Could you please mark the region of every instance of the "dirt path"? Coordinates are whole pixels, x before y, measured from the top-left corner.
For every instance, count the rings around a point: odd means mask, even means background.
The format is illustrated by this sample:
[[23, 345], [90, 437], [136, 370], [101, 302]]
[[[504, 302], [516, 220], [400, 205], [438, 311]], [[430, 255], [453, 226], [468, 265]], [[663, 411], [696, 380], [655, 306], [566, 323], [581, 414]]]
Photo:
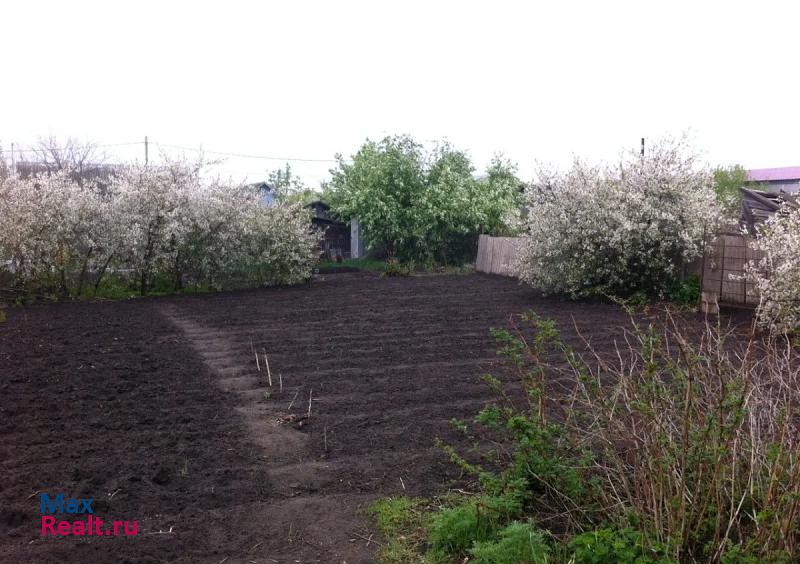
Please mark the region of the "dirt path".
[[[497, 358], [488, 328], [506, 325], [509, 315], [533, 308], [569, 329], [573, 316], [598, 347], [609, 346], [625, 319], [615, 307], [539, 299], [513, 280], [479, 275], [388, 279], [357, 273], [326, 276], [308, 286], [190, 297], [38, 306], [12, 310], [0, 331], [0, 562], [6, 562], [296, 562], [370, 562], [375, 545], [361, 539], [373, 532], [360, 510], [380, 495], [432, 495], [460, 476], [434, 445], [434, 438], [459, 441], [448, 422], [453, 417], [469, 419], [489, 397], [480, 377]], [[141, 533], [134, 538], [41, 538], [37, 491], [95, 498], [96, 513], [108, 519], [137, 519]], [[263, 355], [267, 351], [273, 386], [269, 388]], [[253, 350], [259, 352], [259, 372]]]

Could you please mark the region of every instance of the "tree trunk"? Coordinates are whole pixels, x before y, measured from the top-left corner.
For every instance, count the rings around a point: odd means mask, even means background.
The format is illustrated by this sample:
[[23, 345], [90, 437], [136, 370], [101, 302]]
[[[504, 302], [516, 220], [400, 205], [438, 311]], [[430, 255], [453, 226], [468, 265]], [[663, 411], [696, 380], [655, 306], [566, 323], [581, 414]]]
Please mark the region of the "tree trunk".
[[140, 295], [145, 297], [147, 290], [147, 270], [145, 266], [142, 271], [140, 277]]
[[61, 291], [62, 297], [67, 297], [69, 293], [68, 288], [66, 277], [66, 268], [61, 266], [60, 271], [60, 281]]
[[113, 252], [106, 260], [100, 270], [98, 274], [98, 278], [95, 282], [94, 289], [94, 296], [96, 296], [101, 282], [108, 267], [113, 257]]
[[182, 271], [176, 266], [174, 277], [174, 290], [177, 292], [183, 290], [182, 277]]
[[79, 298], [81, 295], [84, 284], [88, 266], [88, 262], [93, 252], [93, 247], [90, 247], [86, 255], [85, 255], [81, 270], [77, 284], [77, 294]]

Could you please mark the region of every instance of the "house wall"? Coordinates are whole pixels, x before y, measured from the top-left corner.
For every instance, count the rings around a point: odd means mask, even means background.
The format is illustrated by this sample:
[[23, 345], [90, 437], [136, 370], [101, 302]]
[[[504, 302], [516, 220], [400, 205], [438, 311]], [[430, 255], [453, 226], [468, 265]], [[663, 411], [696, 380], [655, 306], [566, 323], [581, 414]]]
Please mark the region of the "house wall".
[[782, 181], [759, 183], [759, 185], [768, 191], [774, 193], [778, 193], [782, 191], [788, 193], [792, 193], [792, 194], [800, 192], [800, 180], [785, 180], [787, 181]]

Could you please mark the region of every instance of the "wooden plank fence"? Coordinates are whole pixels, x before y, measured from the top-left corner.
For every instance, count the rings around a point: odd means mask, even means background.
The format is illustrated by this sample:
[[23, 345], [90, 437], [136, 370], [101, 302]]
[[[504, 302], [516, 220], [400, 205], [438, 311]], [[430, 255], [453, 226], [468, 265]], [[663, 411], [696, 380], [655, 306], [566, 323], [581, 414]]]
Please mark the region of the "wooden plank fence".
[[507, 276], [515, 276], [515, 265], [517, 253], [521, 242], [521, 238], [509, 237], [493, 237], [485, 235], [479, 235], [478, 253], [476, 261], [476, 271]]

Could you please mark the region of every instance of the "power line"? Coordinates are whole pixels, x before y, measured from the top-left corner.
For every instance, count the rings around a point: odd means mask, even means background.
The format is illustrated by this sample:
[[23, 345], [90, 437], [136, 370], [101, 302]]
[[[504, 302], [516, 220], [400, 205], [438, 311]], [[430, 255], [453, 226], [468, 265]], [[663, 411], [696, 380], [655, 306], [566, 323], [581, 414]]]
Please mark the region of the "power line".
[[334, 163], [338, 161], [334, 159], [300, 158], [296, 157], [285, 157], [245, 154], [208, 150], [167, 144], [153, 143], [161, 147], [198, 152], [240, 158], [287, 161], [300, 162]]
[[[36, 153], [38, 154], [47, 152], [53, 150], [61, 151], [69, 149], [74, 150], [80, 150], [94, 148], [101, 148], [127, 146], [140, 145], [144, 143], [141, 141], [134, 142], [130, 142], [109, 144], [77, 146], [79, 145], [64, 147], [50, 147], [40, 148], [20, 149], [15, 147], [13, 151], [15, 153]], [[0, 148], [0, 153], [11, 153], [12, 151], [8, 149], [4, 149]]]
[[[15, 148], [13, 152], [16, 154], [42, 154], [48, 151], [79, 150], [93, 148], [99, 149], [103, 148], [129, 146], [144, 145], [152, 144], [160, 148], [181, 150], [237, 158], [291, 162], [320, 163], [337, 163], [337, 159], [328, 159], [263, 155], [248, 154], [222, 151], [207, 150], [195, 147], [168, 144], [149, 141], [135, 141], [131, 142], [107, 144], [59, 147], [34, 148], [24, 149]], [[11, 153], [9, 149], [0, 148], [0, 154]]]

